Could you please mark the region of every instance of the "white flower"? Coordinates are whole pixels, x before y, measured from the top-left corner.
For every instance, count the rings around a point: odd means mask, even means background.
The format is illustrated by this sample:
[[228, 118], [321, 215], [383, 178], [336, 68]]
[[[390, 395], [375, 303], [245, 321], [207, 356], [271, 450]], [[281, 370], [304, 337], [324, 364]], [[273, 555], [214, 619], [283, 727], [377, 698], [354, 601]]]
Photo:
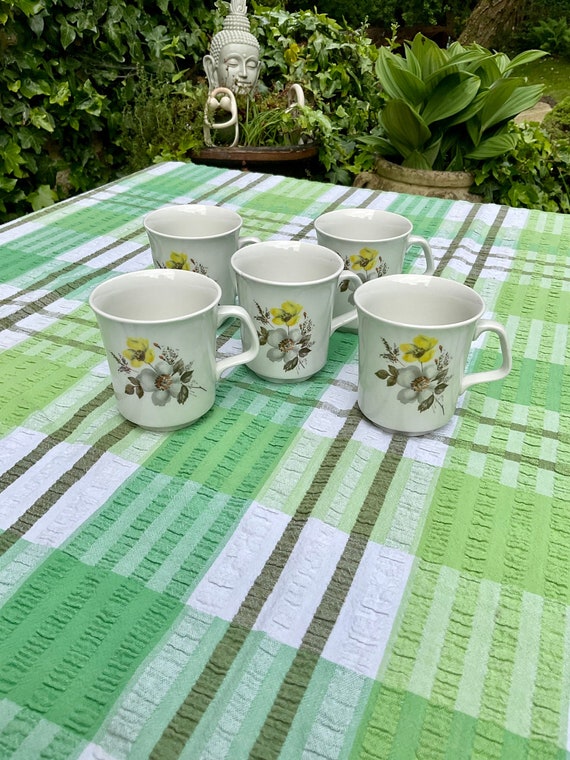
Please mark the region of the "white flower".
[[300, 330], [295, 328], [288, 331], [282, 327], [268, 332], [267, 343], [272, 347], [267, 354], [268, 358], [274, 362], [281, 361], [288, 362], [298, 356], [303, 346], [301, 342], [302, 334]]
[[421, 404], [433, 395], [437, 383], [436, 378], [438, 371], [434, 363], [421, 367], [415, 365], [400, 369], [398, 373], [397, 382], [402, 388], [397, 397], [399, 401], [405, 404], [415, 402]]
[[178, 396], [182, 384], [179, 372], [173, 372], [173, 367], [164, 361], [159, 361], [154, 366], [147, 367], [140, 371], [137, 378], [142, 389], [146, 392], [152, 392], [152, 403], [158, 406], [163, 406], [170, 401], [170, 399]]

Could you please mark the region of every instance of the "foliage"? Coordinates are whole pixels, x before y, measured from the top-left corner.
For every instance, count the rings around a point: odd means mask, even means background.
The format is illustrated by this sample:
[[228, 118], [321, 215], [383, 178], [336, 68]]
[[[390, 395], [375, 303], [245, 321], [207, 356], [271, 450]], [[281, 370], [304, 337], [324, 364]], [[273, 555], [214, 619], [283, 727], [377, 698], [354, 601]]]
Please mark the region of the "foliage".
[[337, 20], [344, 20], [348, 23], [355, 26], [361, 24], [365, 19], [372, 24], [388, 28], [395, 22], [408, 25], [421, 24], [435, 24], [444, 22], [448, 16], [462, 17], [476, 4], [475, 0], [471, 0], [467, 3], [463, 0], [353, 0], [349, 3], [344, 0], [287, 0], [286, 6], [288, 10], [312, 9], [316, 7], [320, 13], [324, 13]]
[[570, 96], [567, 96], [550, 111], [543, 119], [542, 126], [552, 143], [555, 143], [558, 149], [570, 153]]
[[555, 143], [551, 142], [545, 129], [536, 123], [512, 124], [508, 128], [514, 140], [514, 146], [505, 155], [491, 158], [470, 167], [475, 179], [475, 191], [482, 196], [483, 201], [554, 212], [570, 213], [570, 150], [561, 148]]
[[200, 0], [160, 0], [150, 13], [144, 0], [135, 0], [126, 4], [120, 0], [0, 0], [0, 114], [4, 127], [0, 136], [0, 219], [7, 219], [53, 202], [71, 193], [88, 189], [113, 177], [121, 167], [121, 154], [113, 145], [123, 105], [131, 98], [137, 65], [169, 76], [181, 75], [184, 66], [193, 65], [207, 44], [210, 15]]
[[[376, 114], [382, 100], [377, 85], [374, 67], [378, 52], [363, 27], [354, 29], [323, 14], [310, 11], [288, 12], [278, 9], [264, 8], [253, 2], [252, 30], [259, 40], [263, 53], [263, 66], [260, 78], [260, 88], [262, 92], [274, 87], [279, 90], [292, 83], [301, 83], [307, 97], [307, 101], [314, 110], [313, 128], [326, 135], [326, 140], [320, 140], [319, 158], [329, 180], [343, 184], [351, 183], [353, 157], [358, 136], [369, 132], [376, 120]], [[311, 116], [306, 113], [305, 118], [311, 120]]]
[[[377, 51], [363, 29], [353, 30], [321, 14], [310, 11], [291, 13], [278, 9], [262, 7], [254, 3], [250, 17], [251, 27], [262, 48], [262, 68], [256, 93], [251, 99], [238, 96], [240, 143], [250, 146], [290, 145], [309, 137], [319, 144], [319, 158], [324, 178], [348, 185], [352, 180], [352, 159], [357, 137], [371, 129], [381, 102], [374, 71]], [[201, 131], [207, 89], [203, 83], [173, 83], [157, 77], [148, 78], [140, 82], [134, 105], [127, 105], [124, 114], [120, 143], [129, 156], [129, 168], [141, 163], [172, 157], [185, 158], [190, 151], [202, 148]], [[288, 88], [294, 83], [302, 84], [308, 106], [295, 109], [294, 113], [286, 112]], [[221, 28], [225, 7], [218, 2], [213, 18], [214, 29]], [[169, 112], [174, 109], [186, 109], [184, 119]], [[186, 108], [182, 105], [185, 95], [189, 102]], [[190, 134], [184, 137], [184, 124]], [[172, 109], [168, 105], [172, 94]]]
[[525, 35], [526, 44], [536, 47], [555, 55], [570, 59], [570, 25], [566, 17], [549, 18], [540, 20], [529, 28]]
[[173, 82], [168, 77], [156, 75], [152, 76], [140, 69], [134, 98], [124, 107], [116, 143], [124, 150], [124, 169], [129, 172], [140, 170], [154, 162], [168, 160], [185, 160], [190, 153], [203, 147], [203, 115], [208, 89], [204, 83], [193, 86], [189, 83]]
[[528, 51], [511, 60], [505, 53], [494, 53], [476, 44], [463, 47], [456, 41], [445, 51], [420, 33], [410, 42], [406, 42], [403, 55], [382, 47], [376, 65], [379, 82], [384, 91], [386, 102], [379, 116], [379, 128], [372, 136], [361, 138], [369, 149], [414, 169], [463, 170], [467, 160], [483, 160], [500, 155], [515, 146], [507, 127], [512, 118], [538, 101], [542, 92], [542, 86], [524, 84], [524, 79], [510, 76], [517, 67], [546, 54], [540, 51]]

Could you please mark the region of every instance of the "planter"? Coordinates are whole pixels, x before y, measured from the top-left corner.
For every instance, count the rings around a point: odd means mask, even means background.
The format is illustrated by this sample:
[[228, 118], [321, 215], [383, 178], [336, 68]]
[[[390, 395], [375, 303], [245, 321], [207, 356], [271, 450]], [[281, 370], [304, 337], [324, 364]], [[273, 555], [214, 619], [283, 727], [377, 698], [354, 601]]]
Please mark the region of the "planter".
[[238, 168], [244, 170], [259, 171], [278, 174], [293, 177], [305, 177], [308, 171], [317, 167], [318, 146], [314, 144], [304, 145], [265, 147], [249, 147], [245, 146], [227, 147], [214, 147], [204, 148], [197, 153], [192, 155], [192, 160], [196, 163], [200, 163], [227, 168]]
[[404, 193], [455, 200], [467, 200], [473, 202], [480, 202], [482, 198], [469, 192], [473, 182], [472, 174], [465, 172], [453, 172], [435, 171], [415, 169], [401, 166], [378, 156], [374, 172], [364, 172], [356, 176], [353, 186]]

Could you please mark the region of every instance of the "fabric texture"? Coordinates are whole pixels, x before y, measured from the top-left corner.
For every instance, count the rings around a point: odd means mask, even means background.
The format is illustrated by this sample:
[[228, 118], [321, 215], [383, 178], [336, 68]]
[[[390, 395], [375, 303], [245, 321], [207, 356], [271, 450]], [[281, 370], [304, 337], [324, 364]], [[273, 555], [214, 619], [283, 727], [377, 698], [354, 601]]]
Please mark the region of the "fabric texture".
[[[0, 227], [0, 758], [72, 760], [321, 759], [566, 758], [570, 744], [568, 721], [570, 689], [570, 362], [570, 218], [562, 215], [388, 193], [182, 163], [166, 163]], [[170, 202], [222, 204], [242, 214], [246, 236], [317, 241], [312, 222], [320, 213], [343, 207], [382, 208], [402, 214], [431, 242], [438, 275], [464, 283], [481, 293], [490, 317], [506, 325], [513, 349], [513, 371], [502, 381], [472, 387], [462, 398], [449, 425], [418, 438], [384, 432], [365, 420], [356, 405], [358, 338], [348, 331], [333, 334], [326, 367], [308, 382], [275, 385], [261, 380], [242, 366], [219, 382], [215, 407], [191, 427], [166, 434], [140, 430], [118, 415], [97, 324], [87, 302], [94, 285], [116, 274], [152, 266], [142, 216]], [[498, 340], [489, 335], [473, 344], [467, 368], [476, 372], [497, 366]], [[237, 326], [223, 325], [217, 341], [221, 355], [239, 351]], [[405, 272], [423, 271], [419, 248], [406, 256]]]

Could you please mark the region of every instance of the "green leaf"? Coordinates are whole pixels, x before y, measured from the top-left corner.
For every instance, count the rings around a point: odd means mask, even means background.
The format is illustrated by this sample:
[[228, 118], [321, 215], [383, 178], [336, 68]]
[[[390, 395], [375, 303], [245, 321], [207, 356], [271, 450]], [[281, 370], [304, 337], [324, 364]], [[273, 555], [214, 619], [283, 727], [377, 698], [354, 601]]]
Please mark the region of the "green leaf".
[[493, 136], [480, 142], [478, 146], [472, 151], [466, 154], [466, 158], [480, 160], [496, 157], [508, 152], [516, 147], [517, 143], [516, 137], [511, 134], [502, 134]]
[[478, 92], [480, 84], [480, 78], [465, 72], [461, 72], [456, 74], [452, 74], [441, 81], [430, 95], [429, 99], [421, 113], [422, 118], [428, 126], [436, 121], [441, 121], [454, 115], [466, 108], [475, 98]]
[[55, 128], [55, 122], [52, 116], [43, 108], [34, 108], [30, 110], [29, 117], [30, 121], [34, 126], [52, 133]]
[[74, 41], [76, 37], [76, 29], [65, 21], [60, 25], [60, 38], [62, 46], [66, 50]]
[[432, 74], [440, 69], [448, 63], [448, 54], [433, 41], [421, 34], [417, 34], [412, 41], [411, 51], [419, 67], [419, 74], [423, 81]]
[[37, 190], [29, 195], [28, 199], [31, 203], [33, 210], [37, 210], [54, 204], [56, 197], [55, 193], [52, 190], [49, 185], [40, 185]]
[[507, 66], [505, 70], [506, 72], [510, 71], [519, 66], [528, 64], [550, 54], [543, 50], [528, 50], [522, 52], [513, 58]]
[[381, 114], [381, 121], [389, 140], [403, 157], [407, 156], [413, 151], [422, 147], [431, 138], [431, 131], [422, 118], [410, 105], [401, 100], [388, 101]]
[[481, 133], [490, 127], [513, 117], [536, 104], [542, 95], [543, 85], [533, 85], [517, 86], [520, 81], [519, 79], [507, 79], [498, 81], [488, 92], [485, 104], [480, 113], [481, 121]]

